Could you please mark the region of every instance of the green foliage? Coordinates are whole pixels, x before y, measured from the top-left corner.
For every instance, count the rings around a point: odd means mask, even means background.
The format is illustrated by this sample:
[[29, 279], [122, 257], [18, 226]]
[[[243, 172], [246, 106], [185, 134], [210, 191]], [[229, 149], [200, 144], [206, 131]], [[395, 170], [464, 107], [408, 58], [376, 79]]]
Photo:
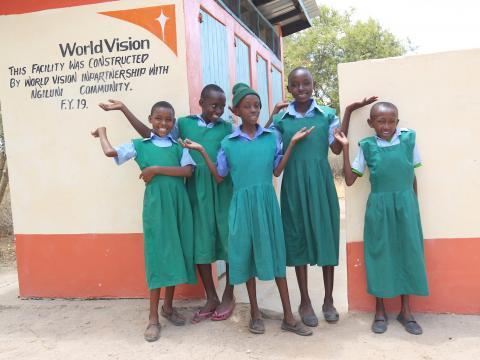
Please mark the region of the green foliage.
[[402, 55], [412, 48], [409, 42], [405, 45], [391, 33], [381, 27], [377, 21], [370, 19], [365, 22], [359, 21], [354, 23], [351, 19], [352, 11], [342, 13], [324, 6], [320, 6], [320, 17], [313, 20], [312, 27], [303, 31], [284, 38], [284, 63], [286, 76], [294, 67], [305, 66], [311, 70], [314, 80], [314, 96], [323, 104], [339, 109], [338, 87], [337, 64], [369, 59], [375, 59]]

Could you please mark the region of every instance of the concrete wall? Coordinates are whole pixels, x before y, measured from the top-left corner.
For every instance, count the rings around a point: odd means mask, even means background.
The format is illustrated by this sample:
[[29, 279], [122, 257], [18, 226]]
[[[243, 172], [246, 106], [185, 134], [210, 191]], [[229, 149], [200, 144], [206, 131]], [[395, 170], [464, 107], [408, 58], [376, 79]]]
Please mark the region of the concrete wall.
[[[378, 95], [380, 100], [395, 102], [399, 109], [400, 127], [408, 127], [417, 130], [417, 141], [422, 158], [423, 166], [416, 170], [420, 207], [424, 233], [427, 270], [431, 295], [425, 298], [414, 298], [414, 306], [418, 311], [473, 313], [480, 313], [480, 225], [477, 207], [480, 200], [480, 158], [477, 135], [480, 131], [480, 124], [478, 120], [480, 71], [480, 49], [341, 64], [339, 68], [341, 108], [365, 96]], [[373, 310], [373, 298], [366, 294], [365, 273], [363, 259], [363, 219], [370, 186], [367, 173], [346, 191], [347, 254], [349, 270], [349, 306], [355, 310]], [[352, 145], [350, 156], [351, 160], [356, 156], [358, 139], [374, 134], [366, 122], [369, 112], [367, 108], [355, 112], [352, 118], [349, 136]], [[391, 306], [396, 307], [397, 303], [393, 301]]]
[[[8, 15], [0, 17], [0, 41], [4, 50], [0, 59], [0, 92], [9, 164], [13, 215], [21, 296], [73, 297], [112, 296], [139, 297], [147, 294], [144, 272], [141, 213], [144, 185], [138, 178], [138, 167], [133, 161], [120, 167], [103, 155], [98, 141], [89, 132], [99, 126], [106, 126], [112, 144], [119, 144], [138, 136], [119, 112], [105, 112], [96, 105], [111, 98], [123, 100], [139, 118], [146, 121], [152, 104], [161, 99], [171, 101], [178, 114], [189, 114], [189, 106], [183, 1], [153, 1], [107, 2], [33, 12], [18, 5], [19, 15], [12, 15], [15, 9], [1, 8]], [[145, 74], [127, 79], [120, 78], [87, 82], [82, 80], [82, 74], [109, 70], [136, 69], [145, 68]], [[104, 57], [145, 55], [149, 57], [141, 63], [93, 67], [95, 61]], [[138, 41], [144, 48], [125, 51], [108, 50], [104, 38], [111, 43], [117, 38], [121, 41]], [[84, 86], [113, 84], [129, 83], [116, 90], [86, 95]], [[63, 55], [59, 43], [65, 49], [67, 44], [87, 45], [86, 54]], [[52, 84], [55, 75], [76, 75], [78, 80], [65, 84]], [[32, 98], [32, 92], [54, 89], [54, 98]], [[33, 77], [48, 80], [48, 84], [29, 87], [24, 82]], [[36, 73], [40, 67], [33, 64], [50, 64], [55, 67], [49, 72]], [[47, 2], [46, 7], [69, 6], [69, 1]], [[156, 19], [161, 12], [168, 18], [162, 28]], [[149, 73], [155, 66], [159, 67], [157, 73]], [[74, 5], [92, 1], [76, 1]], [[128, 9], [124, 14], [113, 12]], [[91, 40], [94, 44], [93, 51], [89, 46]]]
[[[0, 8], [0, 41], [3, 50], [0, 59], [0, 94], [9, 165], [14, 229], [16, 240], [20, 295], [24, 297], [143, 297], [148, 295], [144, 272], [141, 214], [144, 185], [138, 178], [139, 170], [133, 161], [120, 167], [103, 155], [98, 141], [89, 132], [99, 126], [106, 126], [112, 144], [119, 144], [138, 136], [119, 112], [105, 112], [96, 105], [112, 98], [124, 101], [140, 119], [146, 121], [152, 104], [159, 100], [169, 100], [179, 116], [200, 111], [198, 103], [202, 86], [199, 10], [203, 9], [225, 25], [228, 33], [228, 55], [231, 71], [229, 84], [235, 83], [235, 36], [241, 37], [249, 45], [253, 87], [258, 87], [255, 62], [258, 55], [268, 61], [269, 104], [272, 108], [271, 69], [283, 69], [281, 61], [264, 45], [213, 0], [123, 0], [119, 1], [71, 0], [47, 0], [40, 2], [1, 3]], [[81, 79], [85, 72], [145, 68], [146, 74], [128, 79], [113, 79], [86, 82]], [[114, 56], [139, 56], [146, 54], [148, 58], [139, 64], [90, 67], [91, 61]], [[117, 38], [121, 41], [134, 41], [144, 45], [142, 49], [108, 51], [105, 39], [111, 44]], [[114, 91], [109, 90], [94, 94], [85, 94], [84, 86], [112, 84], [129, 83]], [[175, 292], [178, 297], [203, 297], [202, 286], [182, 286]], [[78, 76], [74, 82], [63, 84], [52, 84], [56, 75]], [[74, 55], [62, 54], [68, 43], [71, 49], [74, 44], [87, 46]], [[37, 86], [25, 86], [29, 78], [39, 78]], [[36, 72], [48, 69], [37, 65], [53, 65], [49, 72]]]

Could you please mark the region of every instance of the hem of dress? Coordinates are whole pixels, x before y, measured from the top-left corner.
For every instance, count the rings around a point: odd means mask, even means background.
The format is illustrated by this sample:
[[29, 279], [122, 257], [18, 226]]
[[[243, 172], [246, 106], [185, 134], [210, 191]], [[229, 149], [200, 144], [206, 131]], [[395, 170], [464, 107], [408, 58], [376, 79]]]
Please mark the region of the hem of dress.
[[151, 284], [153, 285], [148, 284], [148, 289], [151, 290], [158, 289], [160, 288], [174, 286], [186, 284], [193, 285], [197, 284], [197, 279], [193, 280], [191, 280], [181, 279], [177, 281], [175, 280], [168, 282], [157, 283]]
[[194, 264], [197, 265], [202, 265], [211, 264], [217, 261], [223, 261], [227, 262], [228, 258], [227, 256], [223, 257], [224, 256], [220, 256], [218, 257], [208, 258], [211, 260], [206, 260], [200, 259], [198, 260], [194, 260]]
[[328, 263], [310, 262], [303, 262], [299, 263], [295, 262], [287, 263], [286, 267], [292, 267], [308, 265], [311, 266], [317, 266], [321, 267], [326, 266], [338, 266], [339, 264], [338, 259], [337, 262], [333, 263]]
[[430, 296], [429, 292], [408, 292], [408, 291], [396, 293], [394, 295], [390, 294], [375, 294], [373, 291], [367, 290], [370, 295], [380, 298], [386, 298], [384, 299], [393, 298], [404, 295], [413, 296]]

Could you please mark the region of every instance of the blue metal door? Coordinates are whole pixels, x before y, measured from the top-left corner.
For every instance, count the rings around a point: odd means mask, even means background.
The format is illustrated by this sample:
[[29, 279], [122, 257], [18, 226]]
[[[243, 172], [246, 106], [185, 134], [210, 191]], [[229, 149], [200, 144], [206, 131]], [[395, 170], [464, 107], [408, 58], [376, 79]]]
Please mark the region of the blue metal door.
[[235, 40], [236, 66], [236, 82], [242, 82], [251, 85], [250, 78], [250, 68], [249, 53], [249, 49], [248, 45], [243, 42], [240, 38], [236, 37]]
[[263, 126], [268, 120], [270, 112], [269, 110], [268, 87], [267, 63], [261, 56], [257, 56], [257, 91], [260, 96], [262, 106], [259, 119], [259, 123]]
[[202, 72], [202, 78], [203, 86], [210, 84], [215, 84], [221, 87], [225, 92], [227, 100], [227, 106], [223, 118], [229, 121], [233, 120], [228, 107], [231, 102], [229, 94], [230, 94], [228, 59], [228, 44], [226, 27], [207, 13], [201, 10], [202, 21], [201, 26], [201, 50]]
[[283, 99], [282, 95], [283, 85], [282, 81], [281, 72], [274, 67], [272, 67], [272, 103], [274, 107], [279, 101], [280, 103]]

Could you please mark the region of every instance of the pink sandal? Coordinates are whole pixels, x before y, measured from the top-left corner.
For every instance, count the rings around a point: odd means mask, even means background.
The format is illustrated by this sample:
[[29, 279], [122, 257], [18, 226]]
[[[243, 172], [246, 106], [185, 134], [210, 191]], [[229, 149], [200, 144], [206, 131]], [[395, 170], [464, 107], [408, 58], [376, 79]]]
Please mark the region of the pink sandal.
[[232, 308], [222, 312], [217, 312], [216, 309], [211, 318], [212, 321], [220, 321], [227, 320], [232, 314], [235, 308], [236, 303], [234, 301]]

